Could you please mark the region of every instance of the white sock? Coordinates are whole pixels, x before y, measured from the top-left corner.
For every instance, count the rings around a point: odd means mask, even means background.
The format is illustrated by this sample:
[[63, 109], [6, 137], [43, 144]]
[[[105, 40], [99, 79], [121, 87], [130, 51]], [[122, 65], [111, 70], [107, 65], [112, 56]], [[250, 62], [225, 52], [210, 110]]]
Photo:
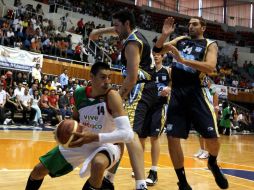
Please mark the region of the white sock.
[[152, 165], [151, 170], [156, 171], [157, 171], [157, 166], [153, 166]]
[[136, 189], [140, 189], [147, 188], [146, 181], [144, 180], [136, 180]]
[[111, 173], [112, 172], [107, 171], [107, 175], [106, 173], [105, 178], [108, 179], [112, 184], [114, 181], [115, 174]]

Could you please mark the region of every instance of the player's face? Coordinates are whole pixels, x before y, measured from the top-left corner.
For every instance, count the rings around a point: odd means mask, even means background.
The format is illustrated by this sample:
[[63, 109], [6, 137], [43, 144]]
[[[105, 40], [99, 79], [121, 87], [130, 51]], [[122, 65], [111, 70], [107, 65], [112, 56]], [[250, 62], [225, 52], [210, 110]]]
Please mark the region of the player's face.
[[111, 77], [111, 71], [109, 70], [101, 70], [94, 76], [93, 74], [91, 79], [92, 85], [95, 89], [96, 87], [96, 90], [102, 91], [106, 91], [110, 87]]
[[205, 29], [205, 27], [201, 25], [200, 21], [198, 20], [200, 19], [192, 18], [189, 22], [188, 27], [189, 31], [189, 35], [193, 38], [196, 38], [200, 36], [201, 34], [202, 36]]
[[117, 19], [113, 19], [113, 25], [115, 29], [115, 31], [118, 35], [121, 40], [126, 39], [128, 36], [129, 35], [127, 31], [127, 22], [129, 21], [124, 22], [126, 23], [124, 24]]
[[153, 53], [154, 60], [156, 64], [160, 64], [162, 62], [163, 58], [163, 56], [162, 55], [157, 53]]

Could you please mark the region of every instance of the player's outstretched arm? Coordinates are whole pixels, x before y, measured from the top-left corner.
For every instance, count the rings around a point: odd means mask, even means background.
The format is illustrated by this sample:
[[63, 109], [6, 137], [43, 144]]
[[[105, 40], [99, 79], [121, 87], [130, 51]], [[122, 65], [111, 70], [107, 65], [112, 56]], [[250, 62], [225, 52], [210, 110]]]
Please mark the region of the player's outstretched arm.
[[175, 59], [176, 61], [191, 67], [205, 73], [211, 73], [213, 72], [215, 68], [217, 63], [217, 59], [218, 47], [216, 43], [213, 43], [209, 45], [208, 50], [206, 54], [205, 60], [203, 61], [188, 60], [183, 58], [180, 54], [178, 50], [173, 45], [169, 45], [168, 47], [171, 54]]
[[92, 40], [96, 40], [98, 39], [100, 35], [106, 34], [117, 35], [115, 31], [114, 27], [108, 27], [104, 28], [101, 28], [92, 30], [92, 31], [89, 36], [89, 39]]
[[165, 19], [162, 31], [162, 34], [160, 35], [153, 48], [153, 52], [158, 53], [164, 54], [168, 52], [169, 51], [167, 47], [169, 43], [174, 45], [176, 44], [176, 40], [173, 40], [170, 42], [165, 43], [169, 37], [172, 32], [174, 32], [175, 26], [174, 22], [174, 18], [173, 17], [169, 17]]

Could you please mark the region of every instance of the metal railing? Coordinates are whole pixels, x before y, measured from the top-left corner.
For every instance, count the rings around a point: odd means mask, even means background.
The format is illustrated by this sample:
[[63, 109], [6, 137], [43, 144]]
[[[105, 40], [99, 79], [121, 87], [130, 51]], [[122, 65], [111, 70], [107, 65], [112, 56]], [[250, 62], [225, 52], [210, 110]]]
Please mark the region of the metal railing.
[[111, 68], [112, 62], [112, 60], [110, 56], [101, 48], [92, 40], [89, 40], [88, 43], [87, 48], [88, 46], [89, 51], [92, 52], [92, 53], [95, 59], [98, 55], [98, 51], [99, 49], [102, 54], [101, 57], [102, 55], [101, 59], [104, 60], [105, 58], [105, 56], [108, 60], [108, 62]]

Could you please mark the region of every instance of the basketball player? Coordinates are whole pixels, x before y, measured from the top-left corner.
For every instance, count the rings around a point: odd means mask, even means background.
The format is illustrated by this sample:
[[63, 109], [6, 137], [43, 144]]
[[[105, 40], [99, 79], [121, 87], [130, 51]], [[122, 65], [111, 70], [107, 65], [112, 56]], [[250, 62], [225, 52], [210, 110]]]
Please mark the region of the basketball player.
[[122, 72], [125, 78], [119, 92], [122, 98], [127, 100], [125, 106], [132, 126], [135, 133], [135, 139], [130, 143], [126, 144], [128, 151], [132, 167], [135, 174], [136, 185], [136, 189], [146, 189], [147, 187], [145, 180], [144, 167], [144, 157], [142, 147], [137, 134], [141, 133], [147, 113], [154, 105], [156, 103], [158, 90], [155, 83], [152, 79], [153, 69], [151, 49], [146, 39], [135, 27], [135, 19], [133, 14], [128, 10], [121, 10], [113, 14], [113, 27], [102, 28], [91, 31], [90, 39], [95, 40], [102, 34], [117, 34], [121, 40], [125, 40], [123, 46], [121, 53], [121, 63], [125, 66]]
[[58, 177], [66, 174], [70, 172], [76, 167], [83, 163], [83, 167], [80, 171], [80, 176], [83, 177], [90, 174], [90, 176], [84, 185], [83, 190], [103, 189], [107, 186], [107, 189], [114, 189], [113, 185], [108, 183], [108, 181], [103, 180], [104, 171], [117, 163], [123, 151], [119, 145], [111, 143], [125, 142], [125, 143], [129, 142], [133, 139], [134, 134], [130, 126], [129, 120], [124, 111], [122, 100], [119, 94], [110, 88], [110, 82], [111, 72], [108, 64], [101, 62], [97, 62], [92, 66], [90, 74], [91, 80], [91, 86], [77, 89], [74, 94], [75, 104], [74, 118], [83, 126], [83, 133], [73, 133], [79, 138], [71, 143], [70, 144], [70, 148], [65, 148], [60, 145], [56, 147], [40, 158], [40, 163], [35, 166], [30, 175], [27, 183], [26, 190], [32, 190], [39, 189], [45, 176], [48, 174], [52, 177]]
[[169, 81], [170, 83], [169, 69], [163, 67], [162, 63], [163, 59], [163, 54], [153, 53], [155, 64], [155, 71], [152, 77], [156, 84], [158, 89], [158, 95], [159, 97], [155, 105], [147, 114], [147, 118], [144, 125], [145, 125], [139, 137], [144, 151], [145, 149], [145, 142], [147, 137], [150, 137], [151, 147], [151, 154], [152, 166], [149, 172], [149, 174], [146, 180], [147, 186], [151, 186], [155, 185], [158, 180], [157, 171], [157, 166], [159, 159], [160, 151], [159, 136], [164, 128], [166, 117], [166, 107], [168, 96], [170, 92]]
[[204, 139], [209, 153], [208, 163], [208, 167], [214, 175], [216, 183], [221, 189], [228, 189], [228, 181], [217, 165], [217, 158], [220, 146], [216, 118], [212, 103], [209, 102], [206, 91], [207, 85], [206, 74], [211, 72], [216, 68], [218, 48], [215, 42], [204, 38], [203, 34], [206, 28], [206, 23], [202, 18], [198, 17], [191, 18], [188, 25], [189, 32], [189, 36], [184, 36], [178, 37], [171, 41], [164, 44], [165, 41], [174, 30], [174, 19], [170, 17], [165, 20], [161, 35], [154, 46], [153, 51], [159, 53], [171, 52], [174, 59], [171, 76], [172, 78], [172, 89], [168, 106], [167, 129], [169, 151], [177, 176], [179, 180], [178, 185], [180, 190], [190, 190], [191, 188], [186, 179], [184, 168], [184, 157], [180, 142], [180, 138], [187, 139], [190, 128], [190, 124], [193, 123], [196, 129]]

